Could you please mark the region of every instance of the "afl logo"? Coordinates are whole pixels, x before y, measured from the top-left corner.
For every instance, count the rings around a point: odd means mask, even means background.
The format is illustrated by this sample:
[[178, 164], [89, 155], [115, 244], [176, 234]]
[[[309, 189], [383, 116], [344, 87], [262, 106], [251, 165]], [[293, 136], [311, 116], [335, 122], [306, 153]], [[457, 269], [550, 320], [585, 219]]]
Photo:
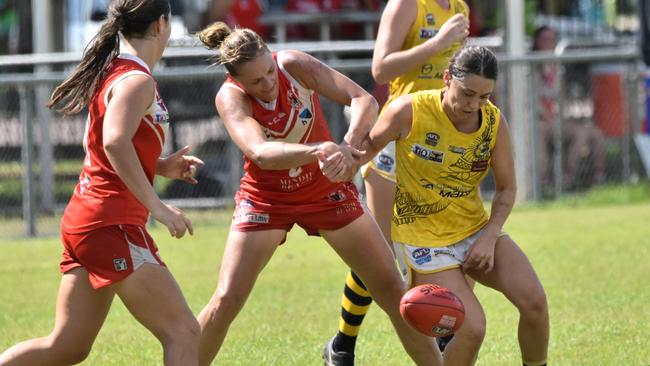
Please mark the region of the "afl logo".
[[436, 146], [438, 144], [440, 137], [437, 133], [433, 132], [429, 132], [426, 134], [425, 143], [432, 146]]
[[428, 25], [433, 25], [435, 22], [434, 18], [432, 13], [428, 13], [427, 15], [426, 13], [426, 21]]
[[394, 159], [391, 157], [390, 156], [381, 154], [378, 158], [378, 159], [380, 163], [388, 166], [392, 166], [394, 163]]

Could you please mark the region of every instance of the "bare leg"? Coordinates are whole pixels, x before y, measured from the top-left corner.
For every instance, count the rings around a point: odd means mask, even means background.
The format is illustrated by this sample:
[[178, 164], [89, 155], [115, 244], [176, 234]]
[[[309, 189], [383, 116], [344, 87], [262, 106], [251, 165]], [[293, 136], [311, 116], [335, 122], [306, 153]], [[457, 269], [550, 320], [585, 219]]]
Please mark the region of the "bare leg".
[[114, 294], [110, 288], [93, 289], [89, 281], [87, 271], [83, 268], [75, 268], [62, 276], [56, 307], [56, 318], [53, 331], [46, 337], [32, 339], [15, 345], [0, 355], [0, 365], [7, 366], [29, 365], [30, 366], [76, 364], [81, 362], [87, 357], [110, 308]]
[[584, 129], [583, 126], [574, 121], [566, 121], [563, 126], [564, 137], [566, 141], [567, 149], [564, 182], [564, 188], [571, 189], [576, 185], [576, 177], [578, 169], [578, 165], [581, 160], [589, 151], [587, 130]]
[[486, 329], [486, 319], [481, 305], [473, 292], [473, 286], [468, 283], [464, 274], [459, 268], [456, 268], [429, 274], [417, 273], [413, 273], [414, 285], [418, 285], [432, 283], [446, 287], [459, 297], [463, 303], [465, 308], [465, 319], [463, 325], [454, 335], [453, 340], [446, 346], [444, 354], [444, 364], [457, 366], [464, 365], [474, 365], [484, 338]]
[[525, 255], [509, 236], [503, 236], [498, 238], [495, 248], [495, 261], [493, 270], [488, 273], [474, 271], [470, 273], [474, 279], [483, 284], [502, 292], [517, 308], [520, 314], [518, 336], [523, 360], [534, 362], [545, 361], [547, 357], [549, 334], [549, 320], [548, 307], [545, 292], [532, 266]]
[[140, 268], [123, 280], [111, 286], [135, 318], [155, 335], [162, 344], [164, 352], [164, 365], [192, 366], [198, 364], [198, 345], [200, 330], [196, 320], [185, 300], [176, 282], [166, 267], [154, 264], [144, 264]]
[[606, 180], [605, 169], [606, 149], [604, 136], [601, 130], [597, 126], [591, 125], [586, 127], [588, 129], [592, 160], [594, 170], [593, 175], [593, 183], [598, 184], [604, 184]]
[[222, 261], [217, 288], [209, 302], [199, 314], [198, 319], [201, 326], [201, 337], [199, 353], [199, 365], [209, 365], [216, 356], [223, 342], [230, 325], [243, 306], [252, 289], [259, 274], [267, 263], [287, 233], [283, 230], [269, 230], [265, 231], [243, 232], [230, 231]]
[[341, 229], [333, 231], [321, 231], [321, 235], [326, 239], [339, 255], [363, 281], [375, 301], [388, 315], [404, 347], [412, 359], [419, 365], [441, 365], [442, 361], [440, 353], [432, 338], [422, 335], [407, 325], [402, 318], [399, 312], [399, 302], [405, 290], [401, 277], [396, 267], [394, 258], [378, 227], [370, 215], [366, 213], [355, 221]]

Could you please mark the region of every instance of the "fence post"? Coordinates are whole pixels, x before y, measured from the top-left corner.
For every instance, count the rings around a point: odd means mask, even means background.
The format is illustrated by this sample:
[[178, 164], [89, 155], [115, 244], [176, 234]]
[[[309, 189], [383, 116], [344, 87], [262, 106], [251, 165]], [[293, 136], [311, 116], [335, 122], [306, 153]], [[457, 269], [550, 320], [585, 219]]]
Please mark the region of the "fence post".
[[553, 126], [553, 147], [554, 151], [553, 158], [553, 179], [556, 198], [559, 198], [563, 193], [563, 172], [564, 150], [563, 146], [564, 136], [563, 125], [564, 127], [565, 101], [566, 96], [564, 84], [565, 74], [565, 63], [556, 63], [556, 79], [554, 84], [555, 94], [558, 98], [557, 105], [557, 112], [555, 116], [555, 120]]
[[[54, 165], [53, 152], [53, 148], [50, 134], [51, 118], [52, 114], [45, 106], [49, 97], [49, 89], [45, 86], [37, 86], [35, 90], [35, 98], [36, 108], [35, 112], [39, 125], [40, 138], [38, 146], [39, 148], [40, 167], [39, 172], [42, 209], [48, 212], [54, 212], [54, 173], [53, 169]], [[42, 71], [39, 66], [36, 73], [49, 71], [49, 67], [44, 67]]]
[[[510, 123], [515, 162], [515, 170], [517, 185], [517, 201], [527, 201], [531, 195], [531, 166], [530, 121], [526, 119], [526, 104], [527, 100], [526, 87], [528, 81], [525, 66], [514, 63], [509, 65], [508, 74], [508, 94], [510, 98]], [[523, 0], [512, 0], [507, 8], [507, 50], [511, 55], [519, 56], [524, 54], [524, 25], [523, 21], [524, 15]]]
[[28, 101], [30, 100], [26, 85], [19, 86], [20, 108], [20, 117], [22, 137], [23, 142], [21, 150], [22, 170], [22, 205], [23, 217], [25, 228], [25, 234], [30, 237], [36, 236], [35, 207], [35, 197], [33, 187], [34, 182], [33, 165], [33, 150], [34, 146], [33, 135], [33, 128], [31, 118], [32, 113], [31, 109], [32, 107]]
[[531, 142], [533, 159], [531, 159], [532, 177], [531, 175], [532, 201], [538, 201], [543, 197], [542, 190], [543, 179], [540, 168], [539, 160], [538, 156], [542, 153], [541, 150], [540, 123], [542, 123], [538, 112], [539, 96], [539, 91], [541, 87], [536, 71], [538, 64], [527, 63], [529, 79], [527, 94], [529, 96], [528, 111], [529, 120], [532, 122], [531, 126], [532, 144]]
[[[49, 98], [49, 88], [45, 85], [40, 85], [35, 87], [35, 118], [38, 122], [39, 126], [40, 137], [38, 146], [39, 150], [40, 165], [39, 174], [41, 198], [41, 207], [48, 212], [54, 212], [54, 196], [53, 149], [50, 134], [51, 112], [44, 108]], [[54, 52], [54, 35], [56, 34], [53, 22], [53, 2], [49, 0], [31, 0], [34, 21], [32, 27], [34, 49], [35, 53]], [[35, 67], [35, 74], [45, 74], [51, 71], [50, 65], [41, 65]]]

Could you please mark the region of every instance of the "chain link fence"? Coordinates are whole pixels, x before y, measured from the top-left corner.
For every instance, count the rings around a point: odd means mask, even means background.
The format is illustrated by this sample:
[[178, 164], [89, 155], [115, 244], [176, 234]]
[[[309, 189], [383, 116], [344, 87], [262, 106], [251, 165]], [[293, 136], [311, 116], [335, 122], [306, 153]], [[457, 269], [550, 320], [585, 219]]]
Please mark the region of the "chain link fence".
[[[578, 50], [568, 50], [562, 55], [528, 56], [516, 58], [500, 55], [501, 76], [495, 94], [495, 103], [500, 106], [511, 124], [521, 124], [529, 127], [528, 142], [513, 140], [513, 145], [524, 144], [531, 158], [526, 163], [530, 178], [523, 188], [529, 191], [528, 199], [554, 198], [566, 193], [583, 191], [597, 184], [626, 182], [645, 176], [630, 138], [639, 129], [642, 83], [638, 57], [633, 51], [623, 53], [619, 50], [602, 49], [596, 57], [587, 57]], [[53, 235], [58, 232], [60, 215], [76, 184], [83, 159], [82, 139], [84, 130], [85, 112], [71, 117], [48, 111], [44, 106], [51, 91], [67, 74], [78, 60], [78, 55], [35, 55], [31, 57], [0, 57], [0, 211], [2, 219], [0, 237], [5, 238], [38, 235]], [[172, 120], [166, 142], [165, 155], [188, 144], [192, 147], [192, 153], [207, 163], [197, 174], [199, 185], [193, 185], [157, 178], [155, 188], [162, 198], [181, 207], [210, 208], [231, 205], [242, 174], [242, 154], [231, 141], [214, 107], [214, 97], [225, 77], [222, 68], [211, 66], [213, 54], [197, 48], [170, 49], [154, 73]], [[272, 45], [273, 49], [300, 49], [313, 54], [347, 75], [369, 90], [373, 88], [370, 65], [374, 43], [370, 41], [341, 41], [322, 43], [294, 43], [290, 45]], [[549, 62], [558, 68], [554, 82], [555, 123], [546, 131], [540, 117], [539, 100], [549, 92], [535, 76], [536, 70]], [[511, 115], [513, 95], [508, 85], [509, 69], [522, 66], [526, 73], [527, 115], [514, 120]], [[323, 100], [334, 138], [341, 139], [347, 127], [341, 106]], [[591, 139], [579, 140], [567, 126], [590, 132]], [[494, 185], [487, 181], [483, 188], [488, 194]], [[542, 153], [546, 159], [546, 168], [540, 168]], [[602, 143], [600, 154], [595, 153], [597, 143]]]

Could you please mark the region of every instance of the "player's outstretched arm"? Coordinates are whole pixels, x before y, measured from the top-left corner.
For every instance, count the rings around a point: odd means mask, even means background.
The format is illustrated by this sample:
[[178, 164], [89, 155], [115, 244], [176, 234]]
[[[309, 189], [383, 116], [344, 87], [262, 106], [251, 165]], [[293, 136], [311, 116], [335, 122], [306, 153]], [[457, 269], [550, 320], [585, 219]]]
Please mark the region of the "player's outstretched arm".
[[376, 123], [373, 127], [362, 145], [361, 150], [363, 154], [361, 158], [361, 164], [365, 164], [369, 161], [391, 141], [397, 140], [408, 135], [412, 126], [413, 111], [412, 106], [412, 96], [407, 94], [396, 99], [386, 106]]

